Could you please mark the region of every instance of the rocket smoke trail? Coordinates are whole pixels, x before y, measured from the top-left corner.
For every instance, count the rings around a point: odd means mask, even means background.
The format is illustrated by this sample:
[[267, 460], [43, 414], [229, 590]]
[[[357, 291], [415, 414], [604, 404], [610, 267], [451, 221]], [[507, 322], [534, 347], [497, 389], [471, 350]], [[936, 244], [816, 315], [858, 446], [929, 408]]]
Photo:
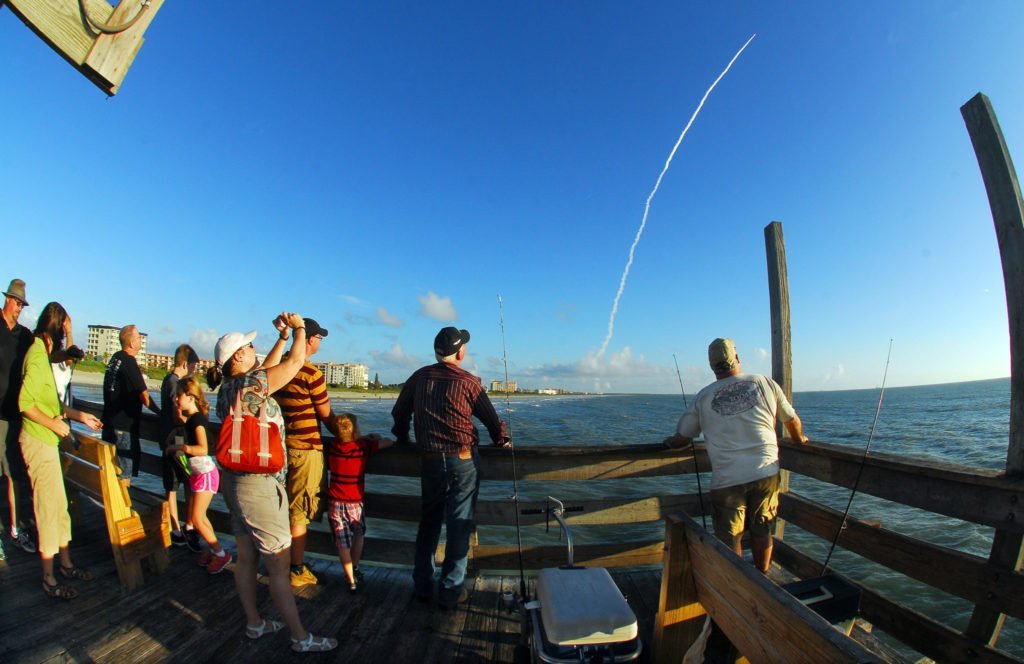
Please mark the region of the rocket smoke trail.
[[609, 344], [614, 332], [614, 324], [620, 300], [623, 293], [634, 258], [634, 253], [643, 233], [648, 217], [651, 202], [657, 191], [665, 174], [670, 166], [676, 152], [685, 136], [706, 102], [711, 93], [750, 43], [756, 36], [755, 32], [736, 53], [705, 93], [698, 106], [687, 123], [671, 151], [660, 174], [653, 188], [646, 201], [642, 221], [629, 251], [629, 257], [620, 281], [619, 287], [614, 300], [609, 320], [607, 335], [598, 353], [598, 357], [603, 356]]

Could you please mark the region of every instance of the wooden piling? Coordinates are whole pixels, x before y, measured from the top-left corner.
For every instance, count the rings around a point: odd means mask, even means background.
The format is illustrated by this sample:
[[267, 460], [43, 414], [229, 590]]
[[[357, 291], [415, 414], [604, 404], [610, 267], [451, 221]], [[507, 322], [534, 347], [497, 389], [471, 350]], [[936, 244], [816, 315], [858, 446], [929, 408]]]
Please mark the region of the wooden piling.
[[[771, 320], [772, 378], [779, 384], [787, 398], [793, 403], [792, 379], [791, 329], [787, 267], [783, 231], [781, 222], [773, 221], [764, 228], [767, 262]], [[780, 473], [780, 492], [786, 492], [789, 488], [789, 471], [783, 470]], [[783, 539], [785, 522], [779, 519], [776, 524], [775, 537]], [[783, 434], [782, 422], [776, 422], [776, 433], [781, 438]]]
[[[1024, 203], [1012, 160], [990, 101], [984, 94], [979, 93], [960, 108], [975, 151], [991, 208], [1002, 264], [1007, 302], [1010, 348], [1011, 390], [1009, 440], [1006, 467], [1007, 474], [1012, 477], [1024, 476]], [[998, 528], [994, 536], [989, 561], [994, 567], [1010, 570], [1021, 570], [1023, 535]], [[994, 647], [1006, 616], [991, 609], [976, 607], [965, 633]]]

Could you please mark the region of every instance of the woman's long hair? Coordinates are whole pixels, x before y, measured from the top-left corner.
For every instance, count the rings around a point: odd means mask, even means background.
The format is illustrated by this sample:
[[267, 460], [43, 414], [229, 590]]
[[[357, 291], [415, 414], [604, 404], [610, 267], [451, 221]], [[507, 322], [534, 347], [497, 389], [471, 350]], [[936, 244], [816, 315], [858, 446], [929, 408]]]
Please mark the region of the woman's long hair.
[[68, 315], [63, 306], [57, 302], [49, 302], [44, 307], [37, 321], [34, 332], [34, 336], [48, 340], [51, 344], [50, 351], [62, 348], [64, 341], [64, 324]]

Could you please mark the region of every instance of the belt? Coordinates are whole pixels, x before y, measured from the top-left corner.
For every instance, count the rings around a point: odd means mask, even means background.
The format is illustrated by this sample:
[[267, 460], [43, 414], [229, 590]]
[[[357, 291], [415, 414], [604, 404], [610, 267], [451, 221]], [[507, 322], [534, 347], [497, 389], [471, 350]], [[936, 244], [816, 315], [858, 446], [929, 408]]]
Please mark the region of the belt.
[[429, 459], [458, 458], [464, 460], [472, 459], [473, 453], [472, 448], [464, 448], [454, 452], [448, 453], [432, 451], [423, 451], [423, 457]]

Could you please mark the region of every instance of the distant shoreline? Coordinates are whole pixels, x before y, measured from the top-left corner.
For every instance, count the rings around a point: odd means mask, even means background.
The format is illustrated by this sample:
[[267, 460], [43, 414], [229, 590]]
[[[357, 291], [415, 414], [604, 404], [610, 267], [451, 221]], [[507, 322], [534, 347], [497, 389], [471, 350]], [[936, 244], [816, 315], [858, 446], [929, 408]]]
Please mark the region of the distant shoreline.
[[[328, 387], [328, 393], [332, 399], [341, 400], [363, 401], [370, 400], [395, 400], [398, 395], [398, 391], [381, 391], [377, 392], [370, 390], [363, 392], [356, 392], [345, 390], [333, 390]], [[102, 387], [104, 374], [99, 372], [89, 371], [76, 371], [71, 382], [74, 386]], [[574, 393], [555, 395], [528, 393], [512, 393], [507, 396], [511, 399], [517, 399], [529, 397], [552, 398], [560, 397], [605, 396], [596, 394]], [[159, 392], [163, 381], [144, 376], [148, 390]], [[504, 392], [487, 393], [492, 400], [505, 398]], [[203, 386], [205, 390], [205, 380]]]

